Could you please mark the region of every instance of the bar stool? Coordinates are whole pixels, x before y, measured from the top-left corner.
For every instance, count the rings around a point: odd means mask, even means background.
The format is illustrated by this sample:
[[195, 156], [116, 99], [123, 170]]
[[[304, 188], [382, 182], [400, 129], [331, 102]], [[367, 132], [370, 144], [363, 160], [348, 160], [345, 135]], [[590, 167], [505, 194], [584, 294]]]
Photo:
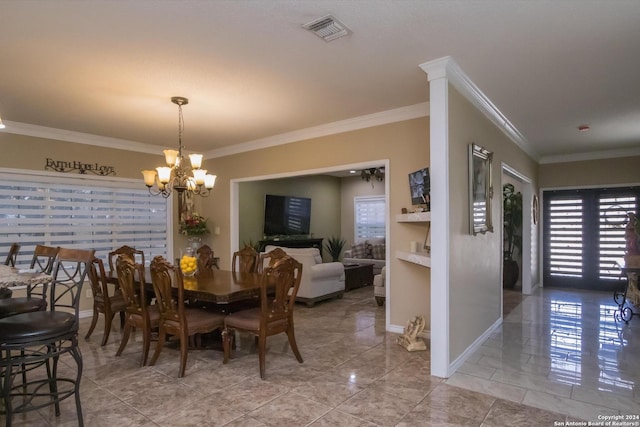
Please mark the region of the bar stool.
[[[55, 404], [55, 415], [60, 416], [60, 401], [75, 394], [76, 412], [79, 426], [83, 426], [83, 420], [79, 392], [79, 388], [82, 371], [82, 359], [78, 344], [78, 329], [79, 301], [83, 282], [86, 276], [95, 251], [60, 248], [53, 272], [53, 279], [50, 289], [50, 310], [24, 313], [0, 319], [0, 370], [3, 374], [2, 385], [2, 398], [6, 415], [6, 426], [11, 426], [13, 414], [27, 412]], [[68, 353], [77, 364], [76, 378], [62, 378], [57, 376], [59, 357]], [[36, 370], [45, 366], [47, 375], [31, 375], [32, 379], [26, 381], [25, 372]], [[20, 376], [24, 381], [17, 381]]]

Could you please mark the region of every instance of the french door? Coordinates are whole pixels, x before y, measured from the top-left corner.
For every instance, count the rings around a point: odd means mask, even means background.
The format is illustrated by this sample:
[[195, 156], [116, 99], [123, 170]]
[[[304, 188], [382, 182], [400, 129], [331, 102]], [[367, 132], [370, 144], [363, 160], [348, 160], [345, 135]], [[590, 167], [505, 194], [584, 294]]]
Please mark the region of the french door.
[[545, 286], [554, 286], [611, 291], [619, 288], [621, 284], [616, 261], [624, 257], [625, 247], [624, 230], [627, 212], [639, 213], [640, 187], [620, 187], [615, 188], [545, 191], [543, 195], [543, 212], [544, 218], [543, 241], [544, 252], [543, 261], [543, 278]]

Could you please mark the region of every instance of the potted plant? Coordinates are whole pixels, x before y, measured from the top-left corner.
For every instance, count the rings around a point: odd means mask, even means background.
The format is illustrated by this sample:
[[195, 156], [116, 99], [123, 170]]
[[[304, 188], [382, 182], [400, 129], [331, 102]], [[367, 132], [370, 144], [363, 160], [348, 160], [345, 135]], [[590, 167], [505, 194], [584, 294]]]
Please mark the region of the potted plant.
[[346, 242], [345, 240], [339, 237], [332, 236], [326, 241], [325, 247], [327, 251], [331, 257], [333, 262], [338, 262], [344, 246]]
[[519, 274], [519, 268], [517, 262], [514, 258], [514, 254], [516, 250], [520, 251], [522, 244], [522, 228], [523, 202], [521, 193], [515, 191], [513, 184], [508, 183], [503, 185], [503, 228], [504, 232], [503, 269], [503, 288], [513, 288], [518, 280]]

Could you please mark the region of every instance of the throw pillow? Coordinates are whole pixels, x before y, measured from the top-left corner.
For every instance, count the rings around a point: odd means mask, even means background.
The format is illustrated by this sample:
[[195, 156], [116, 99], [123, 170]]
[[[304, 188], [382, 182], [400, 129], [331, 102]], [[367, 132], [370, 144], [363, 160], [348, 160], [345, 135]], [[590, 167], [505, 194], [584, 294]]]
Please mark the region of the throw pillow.
[[365, 243], [365, 253], [364, 258], [371, 259], [375, 258], [374, 257], [373, 252], [373, 245], [367, 241]]
[[359, 243], [351, 246], [352, 253], [352, 257], [355, 258], [365, 258], [366, 249], [364, 243]]
[[382, 260], [380, 259], [385, 259], [385, 244], [373, 244], [372, 247], [372, 253], [373, 259]]

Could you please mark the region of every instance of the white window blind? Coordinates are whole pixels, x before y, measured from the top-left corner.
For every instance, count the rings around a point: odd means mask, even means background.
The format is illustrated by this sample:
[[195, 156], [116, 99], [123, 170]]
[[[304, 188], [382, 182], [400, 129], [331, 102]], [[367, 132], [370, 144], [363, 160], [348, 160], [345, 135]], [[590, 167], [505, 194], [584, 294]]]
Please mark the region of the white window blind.
[[549, 255], [550, 273], [553, 276], [561, 276], [582, 277], [583, 237], [583, 207], [581, 198], [563, 198], [551, 200], [549, 205], [550, 251]]
[[360, 196], [354, 198], [355, 242], [360, 242], [368, 239], [385, 237], [385, 196]]
[[167, 256], [167, 244], [168, 204], [165, 198], [151, 196], [140, 183], [87, 178], [79, 179], [33, 174], [0, 173], [0, 256], [3, 260], [12, 242], [21, 244], [17, 265], [23, 268], [29, 266], [34, 248], [38, 244], [71, 248], [95, 249], [98, 257], [106, 259], [108, 252], [123, 245], [128, 245], [144, 251], [148, 258], [158, 255]]

